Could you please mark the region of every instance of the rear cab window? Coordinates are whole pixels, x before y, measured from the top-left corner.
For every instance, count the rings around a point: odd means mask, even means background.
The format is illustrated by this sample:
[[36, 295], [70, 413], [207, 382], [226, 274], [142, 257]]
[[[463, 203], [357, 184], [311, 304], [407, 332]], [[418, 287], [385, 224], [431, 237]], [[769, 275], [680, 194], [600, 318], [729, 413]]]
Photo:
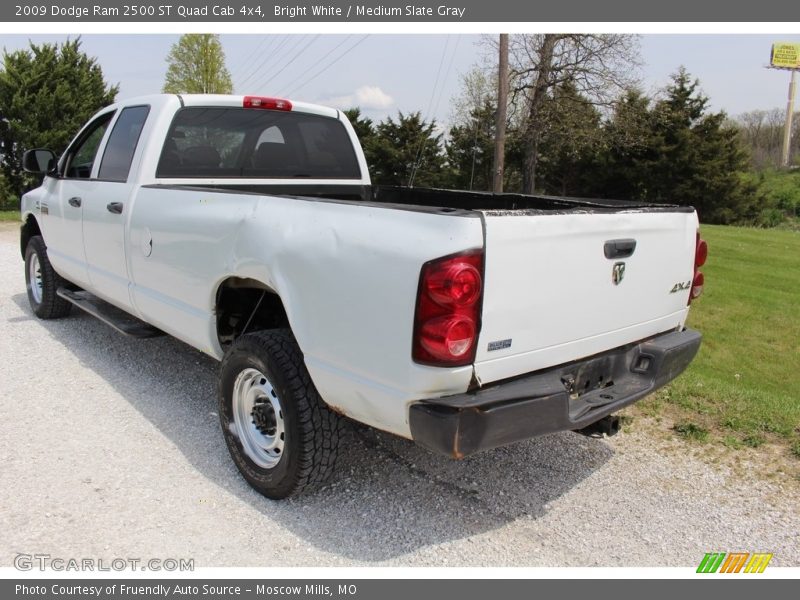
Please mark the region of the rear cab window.
[[126, 107], [122, 110], [114, 125], [105, 148], [98, 175], [98, 179], [118, 182], [126, 182], [128, 177], [133, 157], [143, 128], [147, 119], [150, 109], [148, 105]]
[[248, 178], [285, 179], [298, 178], [321, 179], [360, 179], [361, 173], [351, 140], [343, 124], [334, 118], [304, 113], [229, 107], [186, 107], [177, 112], [168, 132], [156, 172], [157, 178]]

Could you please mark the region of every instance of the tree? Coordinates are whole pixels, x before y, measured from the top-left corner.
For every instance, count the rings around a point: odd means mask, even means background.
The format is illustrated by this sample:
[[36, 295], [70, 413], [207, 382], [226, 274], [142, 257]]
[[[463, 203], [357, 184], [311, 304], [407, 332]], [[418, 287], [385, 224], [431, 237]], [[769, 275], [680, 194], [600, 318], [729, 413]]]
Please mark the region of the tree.
[[8, 188], [19, 196], [34, 180], [22, 172], [21, 161], [24, 150], [37, 147], [46, 147], [60, 155], [79, 129], [98, 109], [113, 102], [119, 86], [107, 86], [101, 68], [93, 58], [80, 51], [80, 38], [59, 45], [53, 44], [38, 45], [31, 43], [29, 49], [3, 53], [3, 67], [0, 73], [0, 163]]
[[525, 34], [511, 37], [510, 71], [512, 96], [511, 103], [522, 105], [526, 141], [522, 193], [533, 193], [535, 188], [540, 146], [547, 124], [545, 106], [555, 89], [567, 83], [573, 85], [576, 91], [593, 104], [610, 106], [622, 90], [631, 86], [637, 63], [637, 38], [631, 35], [609, 34]]
[[375, 164], [374, 149], [376, 146], [375, 138], [377, 134], [375, 126], [371, 118], [361, 116], [361, 109], [357, 106], [344, 111], [344, 112], [353, 127], [361, 145], [367, 162], [369, 172], [371, 176], [375, 171]]
[[362, 117], [361, 109], [357, 106], [344, 111], [345, 115], [348, 119], [353, 127], [364, 152], [370, 171], [372, 170], [372, 161], [369, 152], [372, 145], [372, 141], [376, 134], [374, 122], [369, 117]]
[[657, 203], [673, 203], [695, 206], [703, 223], [728, 223], [754, 220], [758, 212], [758, 200], [754, 186], [743, 181], [748, 159], [744, 151], [736, 128], [731, 126], [724, 112], [713, 113], [708, 110], [708, 98], [699, 91], [699, 83], [681, 67], [673, 77], [662, 98], [648, 108], [649, 102], [636, 92], [630, 92], [618, 108], [613, 120], [606, 129], [609, 147], [604, 168], [606, 193], [616, 186], [614, 195]]
[[453, 124], [465, 125], [471, 122], [475, 110], [481, 108], [487, 102], [496, 103], [497, 92], [496, 87], [497, 74], [495, 64], [490, 65], [474, 66], [466, 73], [461, 76], [461, 87], [459, 95], [451, 99], [451, 112], [450, 119]]
[[[777, 108], [770, 110], [755, 110], [739, 115], [734, 124], [740, 130], [740, 136], [750, 153], [751, 165], [756, 169], [776, 168], [781, 166], [781, 161], [783, 138], [783, 133], [785, 122], [785, 108]], [[795, 113], [793, 121], [792, 145], [791, 152], [797, 154], [800, 150], [800, 113]]]
[[367, 117], [362, 117], [361, 110], [359, 107], [354, 107], [344, 111], [345, 116], [347, 117], [353, 127], [358, 138], [362, 145], [365, 145], [375, 134], [375, 128], [372, 120]]
[[371, 158], [371, 177], [374, 183], [389, 185], [441, 186], [447, 175], [441, 144], [442, 134], [436, 134], [436, 120], [426, 123], [419, 112], [404, 115], [401, 111], [396, 122], [390, 117], [376, 126], [375, 135], [367, 142], [367, 153]]
[[633, 88], [625, 92], [615, 106], [613, 114], [603, 127], [604, 150], [601, 154], [601, 160], [596, 173], [596, 184], [592, 193], [601, 197], [623, 199], [643, 199], [647, 197], [647, 191], [650, 185], [649, 168], [660, 150], [660, 144], [654, 140], [655, 133], [651, 121], [650, 100], [640, 90]]
[[167, 57], [168, 68], [163, 89], [164, 93], [199, 93], [230, 94], [233, 88], [230, 74], [225, 65], [225, 55], [217, 34], [186, 34], [181, 36], [177, 43], [173, 44]]
[[579, 93], [572, 82], [567, 82], [554, 89], [552, 97], [547, 99], [542, 108], [542, 115], [546, 125], [541, 138], [539, 165], [541, 187], [545, 192], [566, 196], [587, 196], [592, 194], [596, 186], [599, 156], [602, 145], [601, 115], [595, 106]]
[[496, 105], [486, 96], [482, 105], [471, 110], [469, 122], [454, 125], [450, 128], [448, 139], [445, 145], [447, 161], [452, 171], [450, 185], [456, 189], [488, 191], [492, 188], [495, 123]]
[[0, 211], [15, 210], [19, 208], [19, 199], [18, 195], [8, 184], [2, 171], [0, 171]]
[[754, 218], [757, 212], [755, 190], [742, 182], [741, 174], [747, 169], [747, 156], [742, 147], [737, 130], [727, 124], [727, 117], [724, 112], [708, 113], [708, 98], [699, 91], [699, 80], [693, 79], [682, 66], [666, 90], [666, 98], [655, 104], [653, 124], [655, 132], [661, 143], [661, 151], [653, 163], [651, 173], [653, 185], [648, 196], [655, 202], [678, 202], [695, 206], [702, 221], [712, 223], [725, 223]]

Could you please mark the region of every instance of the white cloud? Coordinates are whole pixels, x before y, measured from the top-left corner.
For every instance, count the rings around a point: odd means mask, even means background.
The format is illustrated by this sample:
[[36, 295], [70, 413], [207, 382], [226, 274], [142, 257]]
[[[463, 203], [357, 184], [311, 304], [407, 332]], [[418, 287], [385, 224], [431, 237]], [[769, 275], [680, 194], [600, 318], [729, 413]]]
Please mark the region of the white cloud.
[[394, 99], [383, 91], [379, 86], [362, 86], [356, 90], [355, 95], [357, 105], [367, 109], [384, 109], [389, 107], [394, 104]]
[[328, 98], [323, 103], [342, 109], [346, 109], [354, 107], [359, 107], [365, 110], [380, 110], [388, 108], [394, 104], [394, 99], [378, 86], [365, 85], [360, 87], [350, 94]]

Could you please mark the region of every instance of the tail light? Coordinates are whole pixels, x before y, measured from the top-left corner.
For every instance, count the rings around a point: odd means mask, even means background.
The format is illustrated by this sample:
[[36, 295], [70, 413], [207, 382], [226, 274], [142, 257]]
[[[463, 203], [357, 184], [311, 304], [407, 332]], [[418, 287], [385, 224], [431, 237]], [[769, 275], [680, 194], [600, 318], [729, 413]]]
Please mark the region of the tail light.
[[471, 364], [474, 360], [478, 336], [482, 294], [483, 250], [463, 252], [431, 261], [422, 266], [418, 291], [413, 336], [412, 357], [415, 362], [428, 365], [453, 367]]
[[698, 230], [696, 237], [696, 244], [694, 262], [694, 273], [689, 298], [687, 304], [691, 304], [691, 301], [701, 295], [703, 291], [704, 281], [704, 274], [698, 270], [706, 263], [708, 252], [708, 247], [706, 242], [701, 239]]
[[256, 108], [272, 110], [288, 111], [292, 111], [292, 104], [289, 100], [269, 97], [249, 96], [245, 96], [243, 99], [243, 108]]

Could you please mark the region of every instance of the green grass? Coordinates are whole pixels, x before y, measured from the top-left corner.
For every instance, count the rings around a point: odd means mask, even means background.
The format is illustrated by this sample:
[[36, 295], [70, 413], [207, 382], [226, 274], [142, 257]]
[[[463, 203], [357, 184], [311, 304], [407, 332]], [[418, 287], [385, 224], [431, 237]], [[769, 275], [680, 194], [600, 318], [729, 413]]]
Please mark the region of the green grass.
[[758, 447], [768, 440], [784, 443], [800, 459], [800, 232], [719, 226], [703, 226], [700, 232], [709, 245], [709, 258], [702, 270], [706, 276], [704, 294], [692, 304], [688, 325], [701, 331], [704, 337], [699, 354], [685, 374], [651, 400], [649, 410], [659, 412], [667, 405], [677, 407], [680, 419], [714, 429], [719, 440], [728, 447]]
[[694, 441], [703, 442], [707, 441], [709, 433], [709, 430], [701, 426], [691, 422], [681, 422], [675, 424], [672, 429], [679, 435], [683, 437]]
[[20, 212], [17, 210], [11, 210], [9, 211], [0, 211], [0, 222], [16, 222], [20, 221]]

